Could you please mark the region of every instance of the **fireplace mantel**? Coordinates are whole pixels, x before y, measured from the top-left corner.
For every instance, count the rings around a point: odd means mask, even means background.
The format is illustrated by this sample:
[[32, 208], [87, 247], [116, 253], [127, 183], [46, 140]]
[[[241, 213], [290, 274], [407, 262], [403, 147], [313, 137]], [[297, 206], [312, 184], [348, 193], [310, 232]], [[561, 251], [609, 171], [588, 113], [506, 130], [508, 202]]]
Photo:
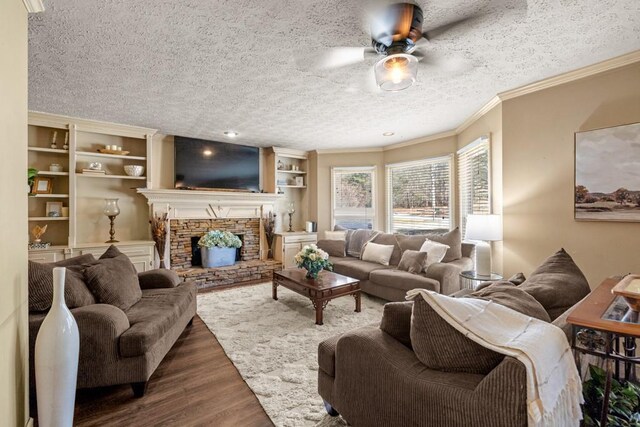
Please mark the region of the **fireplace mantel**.
[[210, 191], [163, 189], [151, 189], [141, 188], [136, 191], [147, 198], [153, 214], [167, 212], [170, 219], [207, 219], [230, 218], [259, 218], [266, 212], [273, 211], [277, 200], [284, 196], [272, 193], [259, 193], [224, 191]]

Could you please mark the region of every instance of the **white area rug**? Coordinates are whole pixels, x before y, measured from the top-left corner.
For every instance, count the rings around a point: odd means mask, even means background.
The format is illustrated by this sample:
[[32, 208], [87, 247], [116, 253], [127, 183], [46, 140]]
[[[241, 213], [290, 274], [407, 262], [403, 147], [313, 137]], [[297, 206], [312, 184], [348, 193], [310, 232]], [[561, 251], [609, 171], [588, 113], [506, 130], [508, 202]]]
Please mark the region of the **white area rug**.
[[329, 417], [326, 413], [317, 390], [317, 349], [320, 342], [327, 338], [355, 328], [379, 322], [382, 315], [383, 301], [362, 294], [362, 313], [355, 313], [354, 297], [346, 296], [330, 301], [324, 312], [323, 326], [315, 326], [315, 313], [310, 300], [282, 287], [278, 288], [278, 302], [271, 298], [271, 283], [257, 285], [207, 293], [198, 295], [198, 314], [216, 337], [246, 382], [256, 395], [267, 413], [276, 426], [292, 427], [321, 425], [326, 426], [346, 425], [342, 419]]

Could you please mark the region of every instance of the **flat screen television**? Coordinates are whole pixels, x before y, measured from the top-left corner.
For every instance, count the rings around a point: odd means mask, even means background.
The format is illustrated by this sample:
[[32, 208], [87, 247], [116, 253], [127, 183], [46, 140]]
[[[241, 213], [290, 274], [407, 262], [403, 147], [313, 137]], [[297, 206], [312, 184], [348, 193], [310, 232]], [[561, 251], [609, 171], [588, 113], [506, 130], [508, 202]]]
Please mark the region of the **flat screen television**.
[[175, 154], [175, 188], [182, 189], [217, 189], [251, 191], [259, 192], [260, 166], [259, 148], [215, 141], [176, 136], [174, 140]]

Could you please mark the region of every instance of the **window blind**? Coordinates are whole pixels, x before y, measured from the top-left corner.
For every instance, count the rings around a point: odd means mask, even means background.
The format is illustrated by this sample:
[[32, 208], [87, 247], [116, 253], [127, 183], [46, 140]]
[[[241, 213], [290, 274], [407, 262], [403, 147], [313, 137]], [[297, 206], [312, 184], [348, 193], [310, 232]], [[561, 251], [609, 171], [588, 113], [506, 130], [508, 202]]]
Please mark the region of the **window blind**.
[[451, 182], [452, 178], [452, 156], [445, 156], [436, 158], [404, 163], [387, 165], [386, 170], [388, 224], [388, 232], [411, 234], [415, 234], [425, 230], [450, 230], [452, 222], [451, 214], [452, 208]]
[[488, 138], [480, 138], [457, 152], [460, 217], [461, 230], [464, 236], [466, 228], [466, 221], [469, 214], [491, 214], [490, 198], [489, 147]]
[[332, 168], [333, 196], [332, 221], [334, 226], [338, 225], [344, 228], [351, 229], [373, 229], [375, 222], [375, 171], [374, 167], [356, 167], [352, 168]]

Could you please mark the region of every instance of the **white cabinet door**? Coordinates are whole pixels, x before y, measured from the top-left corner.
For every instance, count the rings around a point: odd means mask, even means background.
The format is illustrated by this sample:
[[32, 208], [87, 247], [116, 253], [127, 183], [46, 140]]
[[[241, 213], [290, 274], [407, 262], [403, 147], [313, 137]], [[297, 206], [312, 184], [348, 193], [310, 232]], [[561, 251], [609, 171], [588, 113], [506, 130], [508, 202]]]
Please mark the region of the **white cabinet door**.
[[284, 253], [283, 260], [284, 268], [291, 268], [296, 267], [296, 264], [294, 258], [297, 253], [301, 250], [302, 246], [300, 243], [286, 243], [284, 246]]
[[151, 269], [152, 269], [152, 261], [151, 259], [150, 261], [148, 256], [139, 256], [135, 257], [130, 257], [130, 260], [136, 269], [138, 273], [147, 271]]
[[63, 252], [57, 252], [52, 251], [50, 252], [30, 251], [27, 258], [31, 261], [41, 263], [50, 263], [60, 261], [65, 258]]

